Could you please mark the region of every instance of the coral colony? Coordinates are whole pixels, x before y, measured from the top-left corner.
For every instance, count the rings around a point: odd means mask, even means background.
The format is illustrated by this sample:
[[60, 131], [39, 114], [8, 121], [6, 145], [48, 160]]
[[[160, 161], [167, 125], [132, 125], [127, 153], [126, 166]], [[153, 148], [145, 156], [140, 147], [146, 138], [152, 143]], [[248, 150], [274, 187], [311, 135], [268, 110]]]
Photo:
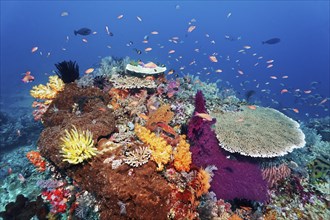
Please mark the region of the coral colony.
[[[72, 61], [64, 61], [57, 64], [57, 75], [48, 77], [50, 82], [33, 87], [30, 93], [36, 100], [32, 103], [34, 120], [42, 122], [43, 128], [35, 149], [25, 154], [33, 169], [29, 172], [41, 175], [19, 174], [17, 183], [23, 187], [34, 182], [34, 193], [39, 196], [26, 198], [20, 194], [11, 200], [0, 214], [3, 219], [29, 219], [33, 216], [43, 219], [232, 219], [329, 219], [330, 214], [329, 169], [329, 142], [323, 141], [317, 131], [300, 124], [274, 109], [248, 104], [235, 96], [235, 92], [226, 88], [219, 90], [217, 83], [206, 83], [191, 75], [169, 79], [165, 75], [166, 67], [152, 62], [145, 63], [131, 60], [108, 57], [102, 59], [99, 67], [79, 79], [79, 65]], [[2, 178], [6, 181], [12, 176], [3, 174]], [[307, 159], [303, 160], [300, 156], [302, 151]]]

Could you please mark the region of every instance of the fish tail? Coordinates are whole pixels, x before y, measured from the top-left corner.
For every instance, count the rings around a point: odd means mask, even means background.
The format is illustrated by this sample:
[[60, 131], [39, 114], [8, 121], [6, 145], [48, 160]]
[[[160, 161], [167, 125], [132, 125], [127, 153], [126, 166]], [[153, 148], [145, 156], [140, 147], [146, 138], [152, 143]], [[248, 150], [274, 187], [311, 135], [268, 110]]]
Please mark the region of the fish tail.
[[74, 29], [74, 34], [77, 35], [77, 31], [75, 30]]
[[265, 44], [265, 41], [262, 41], [262, 44]]

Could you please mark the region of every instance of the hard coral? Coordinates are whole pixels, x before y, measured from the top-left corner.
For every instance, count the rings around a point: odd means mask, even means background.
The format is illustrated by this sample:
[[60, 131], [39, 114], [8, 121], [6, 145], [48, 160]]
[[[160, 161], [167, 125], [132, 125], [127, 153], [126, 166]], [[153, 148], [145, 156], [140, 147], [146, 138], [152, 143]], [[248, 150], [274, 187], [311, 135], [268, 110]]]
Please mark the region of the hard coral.
[[166, 143], [166, 142], [163, 138], [159, 137], [156, 136], [156, 135], [146, 128], [138, 124], [135, 124], [135, 132], [139, 139], [150, 147], [151, 151], [152, 159], [153, 160], [157, 163], [157, 171], [161, 171], [164, 169], [164, 165], [168, 163], [170, 160], [171, 155], [172, 151], [172, 147]]
[[74, 125], [73, 129], [69, 130], [71, 131], [65, 130], [66, 134], [66, 136], [61, 138], [62, 142], [61, 148], [62, 146], [61, 154], [62, 152], [63, 161], [67, 161], [71, 164], [78, 164], [84, 161], [85, 160], [89, 159], [96, 155], [98, 153], [97, 148], [94, 147], [93, 135], [89, 130], [85, 131], [78, 131]]
[[[192, 144], [191, 148], [193, 163], [197, 166], [203, 167], [205, 168], [210, 165], [214, 165], [219, 169], [215, 170], [213, 179], [211, 183], [211, 190], [215, 192], [218, 198], [225, 199], [233, 199], [237, 198], [262, 201], [267, 201], [267, 184], [262, 178], [261, 171], [258, 166], [243, 158], [240, 160], [234, 160], [228, 159], [229, 154], [219, 147], [219, 144], [215, 134], [211, 127], [216, 122], [212, 121], [204, 121], [199, 117], [192, 117], [188, 125], [188, 137]], [[205, 103], [202, 93], [197, 93], [200, 95], [196, 95], [196, 110], [206, 113]]]
[[222, 147], [226, 150], [233, 153], [238, 153], [246, 156], [257, 157], [271, 157], [282, 156], [290, 152], [294, 149], [303, 147], [305, 144], [305, 136], [299, 127], [298, 123], [275, 109], [260, 107], [259, 106], [255, 109], [251, 109], [243, 106], [242, 111], [232, 112], [218, 113], [214, 115], [218, 121], [215, 125], [215, 131]]
[[133, 167], [137, 167], [142, 165], [148, 162], [148, 159], [149, 161], [151, 150], [146, 147], [140, 147], [136, 149], [127, 153], [126, 154], [126, 158], [124, 158], [124, 162], [129, 165]]

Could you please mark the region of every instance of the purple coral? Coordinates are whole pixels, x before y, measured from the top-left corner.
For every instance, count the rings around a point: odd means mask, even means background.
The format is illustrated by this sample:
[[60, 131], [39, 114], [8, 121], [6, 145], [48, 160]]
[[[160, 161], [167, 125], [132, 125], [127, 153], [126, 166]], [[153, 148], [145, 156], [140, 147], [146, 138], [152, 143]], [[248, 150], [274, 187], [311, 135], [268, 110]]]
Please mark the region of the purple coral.
[[[260, 168], [255, 164], [243, 158], [239, 160], [235, 160], [229, 159], [230, 154], [226, 152], [221, 148], [220, 148], [215, 134], [211, 127], [215, 122], [215, 120], [209, 121], [204, 120], [194, 115], [189, 122], [188, 127], [188, 137], [191, 142], [191, 147], [193, 163], [197, 166], [206, 168], [209, 165], [214, 165], [219, 169], [214, 172], [214, 176], [211, 185], [211, 190], [215, 192], [218, 198], [227, 200], [236, 199], [234, 198], [254, 200], [263, 202], [267, 200], [267, 183], [263, 180]], [[198, 91], [195, 98], [195, 113], [207, 113], [207, 110], [205, 106], [205, 101], [202, 92]]]

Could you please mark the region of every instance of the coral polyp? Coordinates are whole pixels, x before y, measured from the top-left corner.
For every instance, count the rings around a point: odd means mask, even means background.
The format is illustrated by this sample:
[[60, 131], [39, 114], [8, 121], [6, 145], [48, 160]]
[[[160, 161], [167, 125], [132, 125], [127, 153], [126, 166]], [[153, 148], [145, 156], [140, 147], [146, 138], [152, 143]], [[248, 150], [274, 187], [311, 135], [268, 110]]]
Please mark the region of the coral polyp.
[[61, 147], [62, 147], [61, 154], [62, 152], [63, 161], [66, 161], [71, 164], [77, 164], [81, 163], [86, 160], [91, 158], [96, 155], [97, 155], [98, 151], [94, 146], [93, 135], [89, 130], [83, 131], [78, 130], [74, 125], [73, 127], [70, 131], [66, 130], [65, 131], [66, 135], [65, 136], [61, 138], [62, 142]]

